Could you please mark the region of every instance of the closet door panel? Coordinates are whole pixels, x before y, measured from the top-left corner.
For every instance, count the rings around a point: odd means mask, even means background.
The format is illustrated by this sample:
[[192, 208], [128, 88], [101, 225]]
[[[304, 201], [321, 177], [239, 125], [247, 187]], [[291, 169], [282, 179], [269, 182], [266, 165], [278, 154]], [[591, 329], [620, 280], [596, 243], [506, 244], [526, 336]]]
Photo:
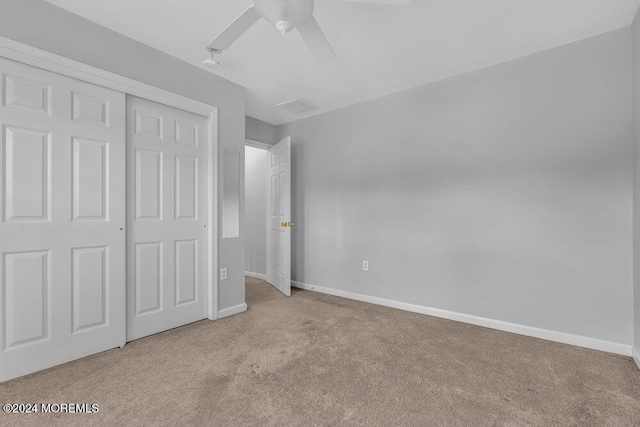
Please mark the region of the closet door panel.
[[5, 59], [0, 58], [0, 263], [0, 381], [6, 380], [122, 345], [125, 341], [125, 98], [124, 94]]

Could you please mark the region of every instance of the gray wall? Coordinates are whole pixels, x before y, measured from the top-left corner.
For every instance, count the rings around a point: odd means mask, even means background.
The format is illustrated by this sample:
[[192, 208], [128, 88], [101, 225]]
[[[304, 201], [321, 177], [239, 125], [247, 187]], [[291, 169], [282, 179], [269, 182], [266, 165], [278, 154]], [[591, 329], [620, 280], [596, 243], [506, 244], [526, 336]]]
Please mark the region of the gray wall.
[[[0, 0], [0, 35], [65, 57], [219, 107], [219, 144], [220, 153], [226, 148], [238, 149], [244, 156], [245, 106], [244, 88], [117, 33], [41, 0]], [[229, 280], [220, 282], [219, 297], [219, 308], [224, 308], [244, 303], [244, 242], [241, 229], [241, 239], [220, 240], [219, 262], [221, 267], [228, 266]], [[243, 157], [240, 165], [244, 165]]]
[[279, 141], [277, 127], [269, 123], [247, 116], [246, 119], [245, 134], [247, 139], [265, 143], [267, 144], [274, 145]]
[[267, 171], [268, 151], [248, 146], [245, 149], [245, 244], [245, 271], [266, 275], [266, 237], [267, 187]]
[[[631, 30], [627, 28], [482, 70], [278, 127], [281, 137], [291, 134], [293, 166], [293, 279], [316, 285], [631, 345], [632, 337], [632, 196], [633, 171]], [[369, 272], [362, 271], [362, 260], [369, 260]]]
[[635, 161], [634, 190], [634, 289], [634, 347], [640, 352], [640, 74], [640, 11], [639, 11], [632, 26], [633, 42], [633, 115], [634, 127], [635, 149], [634, 157]]

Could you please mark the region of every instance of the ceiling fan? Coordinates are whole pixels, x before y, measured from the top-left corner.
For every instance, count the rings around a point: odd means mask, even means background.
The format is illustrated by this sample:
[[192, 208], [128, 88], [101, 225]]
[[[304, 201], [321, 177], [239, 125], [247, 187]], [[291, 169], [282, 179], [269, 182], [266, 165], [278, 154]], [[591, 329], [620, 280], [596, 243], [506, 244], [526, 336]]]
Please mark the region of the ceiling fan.
[[[313, 16], [314, 6], [314, 0], [255, 0], [255, 2], [210, 42], [207, 48], [211, 53], [220, 53], [225, 50], [261, 18], [265, 19], [284, 35], [292, 29], [296, 28], [318, 62], [325, 63], [335, 58], [336, 54]], [[409, 3], [413, 0], [340, 0], [345, 1], [373, 4], [380, 4], [401, 5]]]

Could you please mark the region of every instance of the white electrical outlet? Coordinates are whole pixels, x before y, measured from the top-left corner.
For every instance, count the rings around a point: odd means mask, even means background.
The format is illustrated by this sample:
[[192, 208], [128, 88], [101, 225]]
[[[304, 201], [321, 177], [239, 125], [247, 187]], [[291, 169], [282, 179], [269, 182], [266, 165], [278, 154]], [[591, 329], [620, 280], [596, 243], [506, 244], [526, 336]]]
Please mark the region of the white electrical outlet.
[[369, 267], [368, 261], [363, 261], [362, 267], [364, 271], [368, 271]]
[[220, 271], [220, 280], [225, 280], [229, 277], [228, 276], [227, 268], [221, 268]]

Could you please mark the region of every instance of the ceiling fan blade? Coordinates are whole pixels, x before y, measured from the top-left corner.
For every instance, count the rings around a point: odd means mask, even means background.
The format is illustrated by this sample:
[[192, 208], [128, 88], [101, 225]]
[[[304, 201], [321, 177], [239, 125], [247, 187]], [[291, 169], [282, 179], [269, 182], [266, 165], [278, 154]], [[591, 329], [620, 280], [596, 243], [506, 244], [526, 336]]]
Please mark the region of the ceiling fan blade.
[[410, 3], [414, 1], [412, 0], [338, 0], [336, 1], [351, 2], [364, 3], [373, 4], [377, 4], [398, 5], [405, 5]]
[[298, 31], [316, 59], [320, 63], [325, 63], [333, 60], [336, 56], [334, 51], [319, 25], [312, 15], [308, 19], [297, 25]]
[[223, 50], [227, 48], [258, 21], [261, 17], [258, 13], [253, 4], [247, 9], [211, 41], [208, 45], [208, 49], [214, 49]]

